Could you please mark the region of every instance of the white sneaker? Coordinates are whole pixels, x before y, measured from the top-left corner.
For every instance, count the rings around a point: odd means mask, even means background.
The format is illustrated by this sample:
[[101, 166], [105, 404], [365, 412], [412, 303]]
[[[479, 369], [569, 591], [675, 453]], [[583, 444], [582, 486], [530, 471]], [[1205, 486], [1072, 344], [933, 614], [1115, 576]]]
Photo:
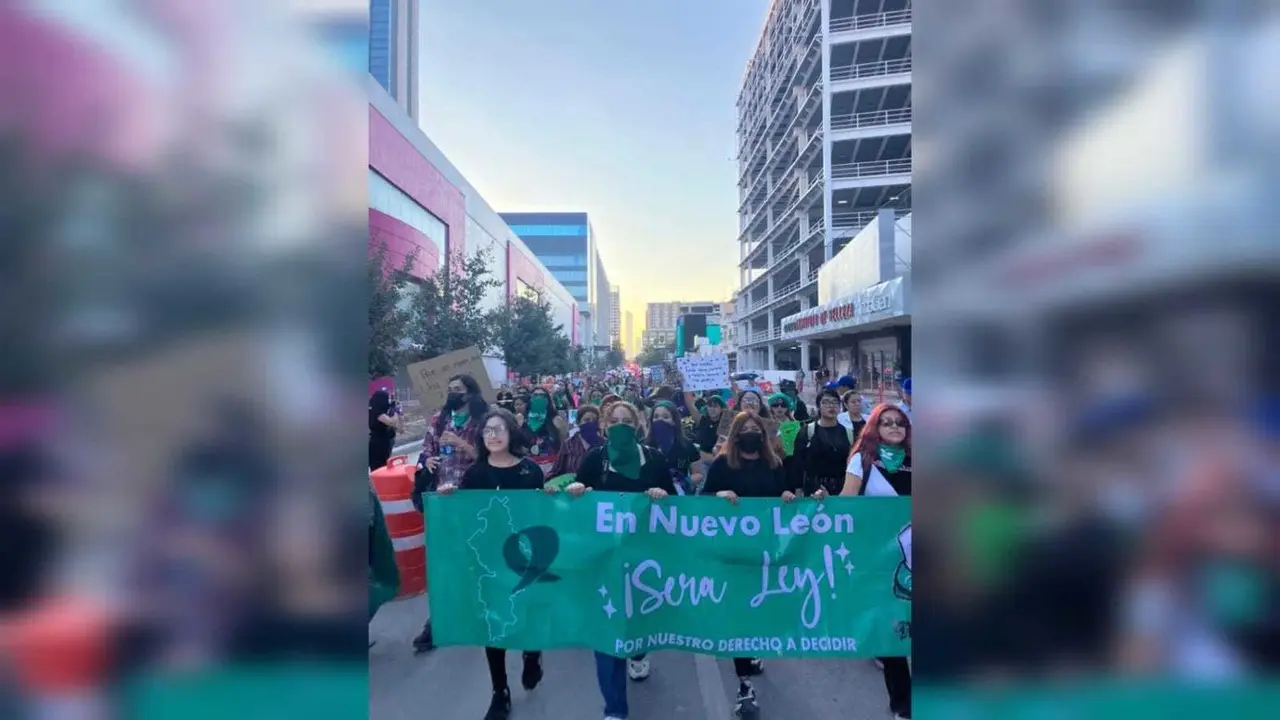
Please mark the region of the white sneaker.
[[648, 678], [651, 670], [649, 660], [645, 658], [638, 660], [628, 660], [628, 675], [631, 680], [636, 681], [642, 681]]

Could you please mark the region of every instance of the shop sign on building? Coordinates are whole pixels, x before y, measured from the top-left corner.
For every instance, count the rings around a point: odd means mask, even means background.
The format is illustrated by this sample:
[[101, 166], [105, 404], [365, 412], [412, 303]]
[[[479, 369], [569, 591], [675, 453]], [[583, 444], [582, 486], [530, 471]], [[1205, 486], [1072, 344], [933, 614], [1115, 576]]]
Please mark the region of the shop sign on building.
[[904, 278], [900, 277], [865, 289], [856, 293], [815, 308], [810, 309], [784, 319], [782, 323], [782, 340], [792, 339], [840, 329], [853, 328], [869, 323], [906, 314], [905, 303]]

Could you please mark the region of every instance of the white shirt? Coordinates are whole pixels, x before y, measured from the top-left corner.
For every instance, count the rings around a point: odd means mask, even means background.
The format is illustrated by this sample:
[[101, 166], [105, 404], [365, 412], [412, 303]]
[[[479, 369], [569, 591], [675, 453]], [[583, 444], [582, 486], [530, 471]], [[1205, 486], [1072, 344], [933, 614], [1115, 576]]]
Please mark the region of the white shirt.
[[[886, 496], [897, 497], [898, 493], [881, 473], [876, 465], [872, 464], [870, 474], [870, 479], [865, 481], [865, 489], [863, 494], [867, 496]], [[861, 479], [863, 471], [863, 463], [861, 453], [855, 453], [850, 461], [845, 471]]]

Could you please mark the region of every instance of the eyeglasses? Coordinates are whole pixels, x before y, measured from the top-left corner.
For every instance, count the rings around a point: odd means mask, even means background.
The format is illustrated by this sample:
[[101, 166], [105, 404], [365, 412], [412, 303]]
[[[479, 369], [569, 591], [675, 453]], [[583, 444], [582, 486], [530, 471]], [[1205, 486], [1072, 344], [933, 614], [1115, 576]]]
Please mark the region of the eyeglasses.
[[840, 405], [839, 401], [833, 400], [824, 400], [819, 403], [821, 407], [839, 407]]
[[880, 427], [887, 428], [907, 428], [908, 426], [905, 420], [889, 419], [882, 419], [879, 424]]
[[508, 429], [504, 426], [496, 426], [494, 427], [484, 427], [482, 433], [484, 437], [496, 437], [508, 435]]

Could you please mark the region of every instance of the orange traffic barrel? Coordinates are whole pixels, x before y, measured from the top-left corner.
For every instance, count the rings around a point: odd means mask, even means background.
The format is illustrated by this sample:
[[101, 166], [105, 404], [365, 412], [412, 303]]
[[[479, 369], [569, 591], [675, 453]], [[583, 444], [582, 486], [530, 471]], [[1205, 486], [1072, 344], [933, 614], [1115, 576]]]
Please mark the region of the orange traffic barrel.
[[408, 456], [391, 456], [386, 466], [374, 471], [370, 475], [372, 486], [382, 508], [387, 528], [395, 549], [397, 566], [400, 577], [400, 591], [398, 598], [422, 594], [426, 589], [426, 561], [424, 516], [414, 506], [412, 497], [416, 467], [408, 462]]
[[99, 687], [108, 676], [110, 657], [111, 625], [108, 615], [92, 603], [77, 598], [59, 598], [46, 600], [26, 611], [0, 618], [0, 653], [9, 657], [24, 688], [35, 696], [46, 699], [69, 694], [76, 694]]

